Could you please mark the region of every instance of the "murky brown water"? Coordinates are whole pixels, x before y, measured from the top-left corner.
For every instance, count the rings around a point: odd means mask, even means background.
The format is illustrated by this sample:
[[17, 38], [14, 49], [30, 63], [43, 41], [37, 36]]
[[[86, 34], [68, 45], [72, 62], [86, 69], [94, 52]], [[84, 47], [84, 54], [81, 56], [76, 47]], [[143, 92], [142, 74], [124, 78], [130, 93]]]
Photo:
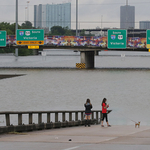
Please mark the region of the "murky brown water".
[[149, 115], [150, 115], [149, 107], [150, 103], [149, 96], [150, 75], [150, 71], [144, 70], [103, 70], [99, 69], [91, 70], [62, 69], [15, 69], [13, 70], [1, 69], [0, 74], [26, 74], [26, 75], [13, 78], [9, 78], [4, 80], [0, 80], [0, 89], [1, 93], [0, 100], [0, 111], [23, 111], [62, 110], [80, 110], [85, 109], [83, 105], [86, 99], [90, 98], [93, 105], [93, 109], [101, 109], [101, 102], [104, 97], [107, 97], [110, 107], [113, 111], [110, 113], [109, 118], [111, 124], [134, 124], [131, 120], [140, 121], [144, 125], [149, 125], [150, 123]]
[[[48, 52], [53, 55], [44, 57], [40, 56], [18, 57], [17, 59], [13, 56], [0, 56], [0, 75], [16, 75], [25, 74], [24, 76], [20, 76], [13, 78], [8, 78], [0, 81], [0, 111], [21, 111], [64, 110], [83, 110], [85, 101], [89, 97], [93, 105], [93, 109], [101, 109], [101, 102], [104, 97], [106, 97], [110, 106], [110, 109], [114, 110], [110, 113], [109, 118], [111, 124], [134, 124], [134, 121], [141, 121], [141, 125], [150, 125], [150, 118], [149, 120], [150, 113], [149, 109], [150, 103], [149, 97], [150, 71], [142, 68], [150, 68], [150, 60], [149, 53], [142, 52], [142, 53], [117, 52], [113, 53], [102, 52], [100, 56], [95, 57], [95, 69], [91, 70], [79, 70], [74, 67], [76, 63], [80, 62], [80, 57], [78, 53], [65, 52], [63, 56], [54, 55], [54, 51]], [[34, 68], [32, 67], [41, 68], [51, 68], [49, 69], [11, 69], [12, 67], [17, 68]], [[0, 122], [5, 120], [4, 117], [0, 116]], [[109, 56], [114, 54], [116, 56]], [[101, 69], [103, 68], [110, 68], [108, 69]], [[8, 69], [4, 69], [5, 66]], [[112, 69], [117, 68], [119, 69]], [[121, 69], [126, 68], [128, 69]]]

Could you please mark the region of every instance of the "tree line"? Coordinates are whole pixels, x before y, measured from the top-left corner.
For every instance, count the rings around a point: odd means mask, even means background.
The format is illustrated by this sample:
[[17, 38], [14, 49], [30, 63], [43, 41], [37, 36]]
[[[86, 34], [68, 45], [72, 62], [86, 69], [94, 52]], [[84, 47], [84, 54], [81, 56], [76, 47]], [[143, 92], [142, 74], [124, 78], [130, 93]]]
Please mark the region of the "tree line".
[[[67, 36], [75, 35], [75, 33], [74, 33], [67, 27], [63, 28], [60, 26], [54, 26], [50, 29], [52, 30], [48, 33], [46, 34], [49, 35], [69, 35]], [[7, 32], [7, 35], [15, 35], [15, 31], [16, 23], [11, 24], [7, 22], [1, 22], [0, 25], [0, 30], [3, 30]], [[32, 23], [30, 21], [26, 21], [20, 25], [18, 25], [18, 29], [35, 29], [37, 28], [33, 27]]]
[[[67, 27], [55, 26], [54, 26], [50, 29], [52, 30], [48, 32], [50, 33], [45, 33], [45, 35], [53, 36], [54, 35], [58, 35], [71, 36], [75, 36], [76, 33], [72, 31], [72, 30]], [[0, 25], [0, 30], [3, 30], [7, 32], [7, 35], [15, 35], [15, 31], [16, 23], [13, 23], [11, 24], [7, 22], [1, 22]], [[35, 29], [37, 28], [33, 27], [32, 23], [30, 21], [26, 21], [20, 25], [18, 25], [18, 29]], [[85, 35], [85, 30], [83, 30], [80, 32], [80, 36], [92, 36], [91, 34], [87, 35]]]
[[[16, 23], [11, 24], [7, 22], [1, 22], [0, 25], [0, 30], [3, 30], [7, 32], [7, 35], [15, 35], [15, 31]], [[32, 23], [28, 21], [25, 21], [25, 23], [23, 23], [20, 25], [18, 25], [18, 29], [35, 29], [32, 25]]]

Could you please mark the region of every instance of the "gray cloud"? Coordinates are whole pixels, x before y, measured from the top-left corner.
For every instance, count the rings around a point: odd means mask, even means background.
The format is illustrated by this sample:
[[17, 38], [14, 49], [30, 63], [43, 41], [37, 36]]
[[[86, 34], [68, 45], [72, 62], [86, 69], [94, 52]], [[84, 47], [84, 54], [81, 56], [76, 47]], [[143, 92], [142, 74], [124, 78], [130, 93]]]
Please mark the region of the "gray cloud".
[[[80, 28], [94, 28], [98, 26], [101, 27], [101, 24], [102, 26], [103, 27], [119, 27], [120, 25], [120, 7], [121, 5], [125, 5], [126, 1], [127, 0], [79, 0], [79, 23]], [[136, 13], [135, 22], [136, 22], [135, 27], [138, 28], [139, 26], [139, 21], [144, 20], [150, 20], [150, 15], [149, 8], [150, 2], [147, 1], [149, 0], [142, 0], [144, 1], [138, 0], [129, 0], [129, 5], [135, 6], [135, 15]], [[16, 22], [15, 21], [15, 4], [16, 0], [0, 0], [1, 5], [0, 6], [0, 14], [1, 12], [0, 18], [0, 22], [4, 21], [12, 23]], [[61, 0], [30, 0], [29, 7], [29, 12], [30, 14], [29, 19], [33, 24], [33, 9], [34, 5], [43, 4], [47, 4], [67, 2], [71, 2], [72, 4], [72, 28], [75, 28], [76, 12], [76, 0], [65, 0], [67, 1]], [[26, 16], [25, 12], [25, 8], [27, 5], [27, 0], [18, 0], [19, 4], [19, 24], [23, 23], [25, 20]], [[101, 23], [102, 20], [102, 24]]]

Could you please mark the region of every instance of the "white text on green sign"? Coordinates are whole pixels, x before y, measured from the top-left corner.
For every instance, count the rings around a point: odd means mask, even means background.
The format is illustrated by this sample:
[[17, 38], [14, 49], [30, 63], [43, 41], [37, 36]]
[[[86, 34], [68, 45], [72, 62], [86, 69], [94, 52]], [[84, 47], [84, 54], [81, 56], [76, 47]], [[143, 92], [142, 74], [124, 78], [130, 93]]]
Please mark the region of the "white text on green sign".
[[6, 45], [6, 31], [0, 31], [0, 47], [5, 47]]
[[120, 49], [125, 48], [126, 48], [126, 30], [108, 30], [108, 48], [113, 49], [122, 48]]
[[42, 29], [38, 29], [40, 30], [34, 29], [35, 30], [31, 29], [22, 29], [24, 30], [19, 29], [18, 31], [17, 29], [17, 41], [44, 41], [44, 30]]
[[146, 41], [147, 44], [146, 45], [147, 49], [150, 49], [150, 30], [147, 30], [146, 38], [147, 42]]

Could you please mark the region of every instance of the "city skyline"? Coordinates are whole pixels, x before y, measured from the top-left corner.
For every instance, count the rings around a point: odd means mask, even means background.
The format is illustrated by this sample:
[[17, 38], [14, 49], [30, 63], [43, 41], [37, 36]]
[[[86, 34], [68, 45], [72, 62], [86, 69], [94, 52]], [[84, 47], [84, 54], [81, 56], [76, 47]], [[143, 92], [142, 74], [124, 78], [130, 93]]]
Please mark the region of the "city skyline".
[[48, 4], [42, 5], [44, 4], [34, 5], [34, 27], [36, 28], [40, 27], [41, 28], [48, 28], [49, 32], [51, 29], [51, 27], [55, 26], [68, 27], [70, 30], [71, 28], [71, 3], [63, 3], [59, 4]]
[[[79, 1], [79, 21], [78, 28], [81, 29], [85, 28], [85, 29], [89, 28], [90, 29], [98, 27], [107, 28], [114, 28], [112, 27], [120, 28], [120, 6], [126, 5], [126, 0], [116, 0], [115, 2], [111, 0], [98, 0], [100, 1], [92, 0], [81, 0], [83, 1]], [[23, 23], [23, 22], [28, 19], [25, 18], [29, 18], [29, 20], [34, 26], [34, 5], [45, 4], [49, 4], [56, 3], [54, 4], [62, 3], [65, 1], [59, 0], [54, 0], [56, 1], [48, 0], [30, 0], [28, 4], [27, 5], [27, 0], [22, 0], [20, 1], [18, 0], [19, 6], [19, 24]], [[135, 6], [135, 28], [139, 29], [139, 21], [143, 21], [150, 20], [150, 12], [147, 11], [149, 7], [150, 2], [137, 0], [128, 0], [128, 4], [132, 6]], [[14, 23], [15, 21], [15, 6], [16, 0], [10, 0], [4, 1], [0, 0], [1, 4], [2, 4], [1, 7], [0, 11], [2, 15], [0, 17], [0, 22], [7, 22]], [[75, 30], [76, 24], [75, 25], [76, 18], [76, 1], [74, 0], [67, 0], [66, 2], [71, 2], [71, 28]], [[26, 9], [27, 6], [30, 9]], [[26, 16], [28, 12], [29, 16]]]

